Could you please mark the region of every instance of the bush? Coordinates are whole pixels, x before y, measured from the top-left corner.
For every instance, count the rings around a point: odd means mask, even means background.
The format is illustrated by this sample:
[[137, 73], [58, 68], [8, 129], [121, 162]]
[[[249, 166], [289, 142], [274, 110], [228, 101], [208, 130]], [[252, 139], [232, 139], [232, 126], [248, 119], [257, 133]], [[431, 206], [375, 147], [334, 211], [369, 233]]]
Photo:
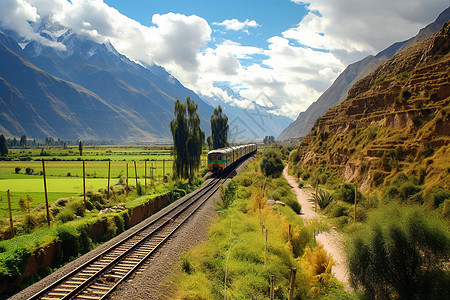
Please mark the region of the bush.
[[348, 253], [349, 268], [353, 285], [363, 287], [368, 298], [373, 299], [438, 299], [445, 298], [445, 293], [448, 289], [448, 273], [443, 269], [449, 255], [450, 245], [450, 236], [441, 222], [432, 215], [427, 215], [418, 208], [402, 208], [392, 205], [379, 210], [370, 217], [368, 224], [354, 234]]
[[139, 182], [138, 182], [136, 187], [137, 195], [141, 196], [144, 195], [145, 191], [145, 189], [141, 183]]
[[27, 175], [29, 175], [33, 174], [34, 171], [35, 170], [29, 167], [28, 166], [25, 170]]
[[67, 261], [78, 256], [80, 250], [79, 247], [79, 233], [73, 227], [64, 225], [66, 226], [61, 226], [57, 227], [57, 236], [60, 242], [61, 242], [61, 246], [63, 261]]
[[284, 165], [282, 161], [279, 153], [273, 150], [266, 150], [261, 160], [260, 167], [265, 176], [270, 177], [280, 177], [281, 174], [284, 168]]
[[446, 190], [441, 188], [434, 188], [425, 195], [425, 200], [427, 204], [435, 208], [437, 208], [438, 207], [448, 199], [450, 199], [450, 190]]
[[321, 189], [320, 188], [316, 196], [316, 194], [311, 195], [314, 197], [311, 200], [315, 202], [317, 201], [318, 204], [322, 210], [326, 208], [333, 200], [333, 196], [328, 192]]
[[16, 167], [15, 169], [15, 173], [18, 174], [20, 173], [21, 169], [21, 167]]

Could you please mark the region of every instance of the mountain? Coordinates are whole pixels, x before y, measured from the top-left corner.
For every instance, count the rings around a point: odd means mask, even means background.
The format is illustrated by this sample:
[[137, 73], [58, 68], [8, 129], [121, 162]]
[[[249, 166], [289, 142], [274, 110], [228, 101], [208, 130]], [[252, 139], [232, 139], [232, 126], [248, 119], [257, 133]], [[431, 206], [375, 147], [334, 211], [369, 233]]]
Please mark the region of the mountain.
[[266, 106], [260, 105], [254, 101], [251, 101], [241, 96], [240, 94], [229, 87], [215, 83], [214, 86], [223, 90], [228, 96], [228, 101], [218, 97], [202, 97], [206, 102], [215, 107], [220, 105], [228, 117], [229, 127], [229, 140], [232, 142], [261, 140], [266, 136], [278, 136], [281, 132], [292, 120], [284, 116], [275, 114], [278, 108], [263, 94], [259, 95], [258, 100], [262, 101]]
[[69, 29], [60, 27], [47, 20], [32, 25], [48, 41], [62, 43], [67, 48], [63, 50], [41, 44], [35, 41], [27, 41], [9, 31], [0, 32], [0, 116], [0, 131], [9, 136], [20, 136], [24, 134], [29, 138], [42, 139], [49, 136], [63, 139], [80, 140], [111, 140], [118, 143], [142, 143], [171, 142], [169, 123], [173, 116], [173, 106], [176, 98], [183, 100], [188, 96], [197, 103], [203, 129], [209, 135], [209, 119], [213, 109], [192, 91], [186, 88], [176, 79], [159, 66], [143, 66], [131, 61], [117, 52], [111, 44], [100, 44], [78, 36]]
[[302, 165], [314, 170], [319, 166], [324, 166], [345, 182], [355, 182], [366, 192], [390, 183], [402, 173], [403, 177], [413, 175], [425, 191], [439, 188], [450, 189], [449, 162], [450, 138], [450, 21], [447, 21], [440, 31], [431, 37], [396, 54], [367, 76], [357, 82], [349, 91], [346, 99], [319, 118], [298, 149], [296, 159]]
[[369, 56], [359, 61], [348, 66], [338, 77], [330, 87], [315, 102], [310, 105], [306, 111], [300, 113], [296, 120], [289, 125], [277, 138], [277, 140], [283, 140], [291, 138], [296, 138], [305, 136], [311, 129], [318, 118], [322, 116], [332, 107], [343, 101], [347, 96], [348, 91], [356, 82], [370, 73], [390, 58], [418, 42], [422, 41], [436, 33], [445, 23], [450, 17], [450, 6], [439, 15], [435, 21], [424, 28], [414, 37], [405, 41], [396, 43], [374, 56]]

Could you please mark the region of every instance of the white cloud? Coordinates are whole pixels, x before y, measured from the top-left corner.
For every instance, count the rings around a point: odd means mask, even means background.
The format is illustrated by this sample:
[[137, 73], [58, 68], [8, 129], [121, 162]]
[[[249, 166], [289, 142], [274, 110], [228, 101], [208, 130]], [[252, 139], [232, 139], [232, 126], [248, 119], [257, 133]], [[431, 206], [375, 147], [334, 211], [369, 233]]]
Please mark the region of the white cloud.
[[[211, 46], [212, 30], [206, 20], [198, 16], [169, 13], [163, 15], [153, 14], [151, 26], [145, 26], [110, 7], [101, 0], [4, 0], [0, 0], [0, 21], [3, 27], [15, 30], [28, 39], [35, 39], [47, 45], [58, 45], [35, 34], [28, 22], [38, 21], [48, 17], [97, 42], [111, 42], [119, 52], [140, 63], [161, 65], [188, 87], [199, 93], [211, 96], [220, 96], [226, 101], [232, 100], [225, 92], [213, 86], [213, 82], [228, 82], [250, 100], [267, 105], [259, 95], [264, 94], [277, 106], [276, 112], [294, 118], [316, 100], [346, 66], [368, 54], [374, 54], [396, 41], [406, 39], [417, 33], [418, 29], [436, 18], [436, 13], [449, 6], [447, 0], [379, 0], [375, 1], [347, 0], [290, 0], [294, 2], [308, 4], [309, 13], [294, 26], [268, 39], [265, 47], [256, 47], [226, 40]], [[261, 27], [255, 20], [244, 20], [230, 19], [212, 25], [221, 26], [228, 30], [248, 32], [249, 28]], [[235, 104], [245, 108], [252, 103], [244, 100]]]
[[242, 22], [236, 19], [227, 19], [220, 23], [214, 22], [213, 25], [222, 26], [226, 28], [226, 30], [240, 31], [241, 30], [248, 32], [247, 28], [251, 27], [254, 28], [259, 26], [259, 25], [255, 20], [251, 20], [247, 19], [246, 20]]
[[307, 16], [300, 21], [297, 26], [283, 32], [283, 37], [294, 40], [300, 44], [309, 47], [328, 50], [347, 63], [351, 63], [369, 54], [377, 53], [395, 42], [405, 40], [415, 35], [419, 29], [436, 18], [438, 13], [447, 8], [449, 4], [447, 0], [382, 0], [372, 1], [350, 0], [290, 0], [296, 3], [307, 4], [310, 11]]
[[4, 28], [15, 31], [19, 34], [25, 38], [32, 40], [36, 40], [40, 42], [45, 45], [55, 47], [60, 49], [64, 49], [63, 45], [53, 42], [41, 37], [40, 35], [34, 32], [32, 28], [28, 22], [36, 22], [40, 20], [40, 16], [37, 12], [36, 8], [26, 1], [24, 0], [2, 0], [0, 3], [0, 23]]

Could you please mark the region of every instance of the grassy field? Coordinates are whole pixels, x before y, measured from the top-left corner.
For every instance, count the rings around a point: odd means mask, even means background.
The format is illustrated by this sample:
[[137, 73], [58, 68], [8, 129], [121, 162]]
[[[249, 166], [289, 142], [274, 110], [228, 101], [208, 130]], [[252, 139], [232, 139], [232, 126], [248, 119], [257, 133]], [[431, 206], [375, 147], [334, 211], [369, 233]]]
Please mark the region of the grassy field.
[[[20, 198], [24, 198], [28, 195], [33, 198], [31, 207], [35, 207], [45, 202], [42, 159], [44, 159], [47, 179], [47, 188], [49, 201], [53, 202], [62, 197], [80, 196], [83, 192], [83, 160], [85, 160], [86, 188], [96, 190], [107, 187], [108, 169], [109, 163], [111, 164], [110, 177], [110, 185], [116, 184], [119, 178], [127, 176], [127, 166], [130, 185], [136, 185], [136, 172], [139, 181], [144, 185], [146, 175], [148, 184], [151, 179], [162, 179], [163, 175], [172, 176], [173, 157], [167, 147], [151, 147], [147, 146], [137, 147], [122, 147], [84, 147], [83, 156], [79, 156], [78, 146], [66, 149], [58, 148], [24, 149], [10, 149], [10, 153], [17, 160], [5, 161], [0, 161], [0, 218], [7, 217], [8, 204], [6, 191], [10, 189], [13, 215], [21, 214], [18, 203]], [[205, 167], [206, 156], [206, 151], [201, 159]]]

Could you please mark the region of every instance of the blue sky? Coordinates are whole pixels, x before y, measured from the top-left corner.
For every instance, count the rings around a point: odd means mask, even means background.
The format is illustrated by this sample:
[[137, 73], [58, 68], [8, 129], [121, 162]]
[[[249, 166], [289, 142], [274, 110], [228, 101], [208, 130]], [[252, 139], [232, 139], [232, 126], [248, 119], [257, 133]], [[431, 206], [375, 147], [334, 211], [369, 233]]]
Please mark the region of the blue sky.
[[[64, 51], [64, 45], [44, 39], [29, 24], [47, 18], [81, 35], [100, 43], [111, 43], [117, 50], [132, 60], [145, 65], [161, 65], [183, 84], [200, 95], [219, 98], [244, 108], [252, 106], [252, 100], [266, 106], [277, 106], [272, 112], [294, 119], [322, 94], [333, 82], [346, 66], [367, 56], [375, 54], [396, 42], [405, 40], [417, 34], [419, 30], [436, 19], [439, 14], [449, 6], [448, 0], [260, 0], [230, 1], [134, 0], [0, 0], [0, 22], [2, 26], [16, 31], [25, 38], [38, 41]], [[213, 84], [218, 82], [227, 84], [248, 100], [235, 99]], [[260, 103], [261, 99], [270, 99], [272, 103]]]
[[231, 0], [227, 1], [219, 0], [213, 0], [209, 1], [201, 0], [182, 1], [178, 0], [167, 0], [163, 1], [157, 0], [105, 0], [104, 2], [118, 10], [125, 15], [138, 21], [142, 24], [148, 26], [152, 25], [151, 18], [154, 13], [165, 14], [171, 12], [187, 15], [197, 15], [203, 18], [210, 24], [219, 23], [227, 19], [236, 19], [240, 21], [251, 20], [255, 20], [260, 26], [254, 30], [250, 29], [248, 34], [240, 31], [232, 32], [225, 32], [221, 26], [213, 25], [213, 29], [217, 30], [216, 34], [217, 39], [230, 38], [243, 40], [248, 44], [254, 45], [260, 47], [267, 47], [267, 39], [295, 26], [308, 12], [305, 4], [297, 4], [289, 0], [249, 0], [241, 1]]

